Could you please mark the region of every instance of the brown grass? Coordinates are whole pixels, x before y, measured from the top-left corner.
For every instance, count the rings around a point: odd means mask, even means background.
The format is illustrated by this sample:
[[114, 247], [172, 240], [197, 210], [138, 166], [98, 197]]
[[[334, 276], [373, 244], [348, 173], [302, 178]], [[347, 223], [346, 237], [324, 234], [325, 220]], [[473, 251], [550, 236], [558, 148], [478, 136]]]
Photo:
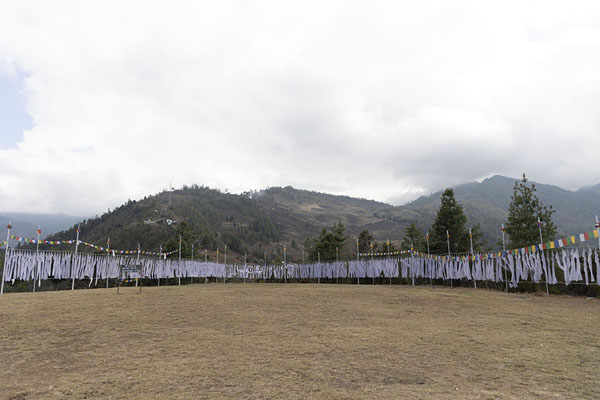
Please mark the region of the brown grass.
[[507, 294], [482, 290], [396, 286], [291, 284], [214, 284], [144, 288], [140, 296], [130, 287], [117, 296], [115, 289], [10, 294], [0, 297], [0, 399], [53, 399], [57, 398], [168, 399], [209, 398], [254, 399], [329, 399], [466, 398], [470, 399], [575, 398], [600, 398], [600, 299]]

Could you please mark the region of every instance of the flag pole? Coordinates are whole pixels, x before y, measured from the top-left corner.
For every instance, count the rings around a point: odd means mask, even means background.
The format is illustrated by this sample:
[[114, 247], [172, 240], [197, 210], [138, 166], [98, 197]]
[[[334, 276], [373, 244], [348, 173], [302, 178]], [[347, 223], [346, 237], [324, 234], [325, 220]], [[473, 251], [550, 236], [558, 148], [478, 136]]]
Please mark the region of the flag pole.
[[[540, 242], [543, 246], [543, 240], [541, 227], [542, 225], [542, 223], [539, 217], [537, 219], [537, 223], [539, 231], [540, 238]], [[547, 276], [548, 274], [549, 266], [547, 266], [546, 273], [546, 287], [547, 297], [549, 294], [549, 287], [548, 283], [549, 277]], [[542, 257], [544, 256], [543, 249], [542, 247]]]
[[4, 262], [2, 278], [0, 286], [0, 295], [4, 294], [3, 293], [5, 278], [6, 265], [8, 256], [9, 249], [9, 245], [10, 231], [12, 228], [11, 222], [10, 220], [7, 226], [7, 235], [6, 246]]
[[596, 222], [595, 226], [598, 233], [598, 234], [599, 244], [598, 242], [599, 249], [600, 251], [600, 224], [598, 216], [597, 215], [595, 216]]
[[[357, 261], [359, 261], [360, 254], [359, 251], [359, 240], [357, 237], [356, 242], [356, 253]], [[360, 283], [360, 276], [357, 275], [357, 285], [361, 284]]]
[[[471, 228], [469, 228], [470, 246], [471, 256], [471, 260], [474, 255], [473, 244], [472, 236], [473, 237]], [[473, 274], [473, 278], [474, 288], [477, 288], [476, 283], [476, 278], [474, 272]], [[475, 265], [473, 261], [473, 273], [475, 270]]]
[[[80, 225], [79, 223], [77, 228], [76, 235], [76, 239], [75, 256], [77, 256], [78, 251], [79, 237]], [[71, 273], [72, 271], [72, 290], [74, 290], [75, 277], [75, 273], [74, 268], [72, 263]]]
[[[162, 251], [162, 243], [159, 248], [159, 261], [163, 258]], [[161, 275], [157, 276], [157, 279], [158, 285], [156, 286], [160, 287], [160, 276]]]
[[[501, 227], [502, 236], [503, 252], [503, 258], [505, 255], [506, 250], [505, 247], [505, 231], [504, 224], [502, 224]], [[504, 269], [505, 291], [506, 292], [508, 292], [508, 285], [506, 268], [502, 268]]]
[[[449, 239], [450, 237], [449, 232], [447, 229], [447, 240], [449, 264], [451, 260], [450, 243]], [[449, 271], [449, 272], [451, 287], [453, 287], [452, 272], [453, 271]]]
[[180, 234], [179, 239], [179, 262], [177, 270], [178, 270], [178, 285], [181, 285], [181, 270], [180, 272], [181, 266], [181, 261], [182, 257], [181, 253], [182, 241], [182, 237]]
[[[136, 262], [139, 266], [140, 256], [141, 250], [140, 243], [138, 243], [137, 254], [137, 258]], [[136, 276], [136, 283], [135, 287], [138, 287], [138, 281], [141, 277], [141, 272], [137, 278]]]
[[[390, 258], [390, 243], [389, 239], [386, 239], [387, 248], [388, 256], [388, 261]], [[392, 278], [390, 275], [390, 286], [392, 283]]]
[[411, 267], [412, 283], [413, 288], [414, 286], [415, 274], [414, 255], [414, 245], [415, 244], [411, 243]]
[[427, 251], [428, 258], [427, 256], [427, 258], [429, 266], [429, 272], [430, 282], [430, 286], [432, 286], [432, 274], [430, 258], [430, 254], [429, 239], [429, 235], [427, 231], [426, 233]]
[[[191, 259], [193, 265], [194, 255], [194, 245], [192, 242], [191, 249]], [[193, 285], [193, 275], [191, 277], [191, 281], [190, 281]]]
[[318, 277], [318, 284], [320, 284], [320, 277], [322, 272], [322, 268], [320, 262], [320, 252], [318, 252], [318, 262], [320, 269], [320, 271]]
[[[39, 246], [41, 230], [39, 224], [38, 226], [37, 234], [36, 251], [36, 267], [34, 275], [33, 284], [33, 291], [35, 294], [36, 290], [36, 281], [39, 275]], [[40, 280], [40, 286], [41, 284], [41, 278]]]
[[[284, 283], [287, 283], [287, 269], [286, 252], [286, 247], [284, 244], [283, 249], [284, 262], [283, 260], [284, 266]], [[337, 248], [336, 249], [337, 251]]]
[[[373, 242], [370, 243], [371, 255], [371, 260], [373, 260], [374, 256], [374, 247]], [[372, 277], [372, 283], [374, 286], [374, 277]]]
[[108, 290], [109, 280], [109, 276], [108, 278], [109, 273], [110, 255], [110, 237], [108, 237], [107, 242], [107, 262], [106, 281], [106, 287]]

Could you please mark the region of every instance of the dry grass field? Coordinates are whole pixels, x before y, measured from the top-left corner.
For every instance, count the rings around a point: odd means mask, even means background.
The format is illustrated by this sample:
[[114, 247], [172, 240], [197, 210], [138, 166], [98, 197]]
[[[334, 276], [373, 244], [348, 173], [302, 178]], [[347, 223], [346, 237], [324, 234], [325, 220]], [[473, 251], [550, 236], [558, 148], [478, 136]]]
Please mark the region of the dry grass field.
[[186, 399], [190, 398], [245, 399], [447, 399], [600, 398], [600, 299], [512, 294], [482, 290], [399, 286], [290, 284], [203, 284], [182, 286], [144, 288], [141, 296], [132, 288], [125, 288], [119, 296], [114, 289], [81, 290], [73, 292], [19, 293], [0, 296], [0, 399]]

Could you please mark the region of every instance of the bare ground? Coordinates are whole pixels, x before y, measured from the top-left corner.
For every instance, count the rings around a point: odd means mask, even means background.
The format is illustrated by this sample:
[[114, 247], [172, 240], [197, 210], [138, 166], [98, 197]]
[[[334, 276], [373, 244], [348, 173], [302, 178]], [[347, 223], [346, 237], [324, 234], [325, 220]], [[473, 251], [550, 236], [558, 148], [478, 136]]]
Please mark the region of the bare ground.
[[140, 296], [130, 287], [117, 296], [115, 289], [80, 290], [73, 292], [19, 293], [0, 296], [0, 398], [11, 399], [99, 398], [116, 399], [142, 398], [147, 399], [229, 398], [234, 399], [342, 399], [453, 398], [482, 399], [562, 398], [600, 399], [600, 299], [510, 294], [484, 290], [396, 286], [291, 284], [203, 284], [182, 286], [144, 288]]

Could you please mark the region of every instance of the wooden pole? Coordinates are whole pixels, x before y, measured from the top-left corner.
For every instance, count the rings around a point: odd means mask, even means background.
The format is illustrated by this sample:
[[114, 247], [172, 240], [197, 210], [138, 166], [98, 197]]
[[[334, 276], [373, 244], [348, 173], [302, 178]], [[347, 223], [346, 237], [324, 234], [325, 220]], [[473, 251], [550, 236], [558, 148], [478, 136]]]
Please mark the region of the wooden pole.
[[[450, 243], [449, 239], [450, 237], [449, 232], [447, 229], [447, 240], [448, 250], [449, 264], [451, 260]], [[451, 286], [452, 287], [453, 287], [452, 272], [453, 271], [449, 271]]]
[[109, 282], [109, 276], [108, 278], [109, 273], [110, 255], [110, 237], [108, 237], [107, 244], [107, 261], [106, 280], [106, 287], [108, 290]]
[[4, 261], [2, 278], [0, 286], [0, 295], [2, 295], [3, 294], [5, 278], [6, 265], [8, 256], [9, 248], [10, 230], [12, 229], [11, 222], [13, 221], [9, 221], [9, 223], [7, 226], [7, 234], [6, 245], [5, 256]]
[[[506, 251], [505, 240], [505, 231], [504, 224], [502, 224], [501, 227], [502, 236], [503, 250], [503, 258], [504, 256]], [[506, 292], [508, 292], [508, 284], [506, 268], [502, 268], [504, 269], [505, 291]]]
[[[79, 223], [77, 229], [76, 234], [76, 242], [75, 253], [75, 257], [77, 257], [79, 241], [79, 237], [80, 225]], [[73, 268], [73, 260], [71, 264], [72, 282], [72, 290], [74, 290], [75, 276], [75, 272]]]
[[470, 227], [469, 229], [470, 244], [471, 258], [470, 256], [471, 260], [469, 261], [473, 262], [473, 280], [474, 288], [477, 288], [476, 283], [476, 278], [474, 273], [475, 267], [474, 261], [471, 261], [473, 256], [474, 256], [473, 244], [472, 235], [472, 230]]
[[[36, 282], [37, 278], [39, 275], [39, 246], [41, 230], [40, 226], [38, 226], [37, 234], [36, 253], [36, 267], [34, 275], [33, 284], [33, 291], [35, 294], [36, 288]], [[41, 278], [40, 280], [40, 286], [41, 284]]]

